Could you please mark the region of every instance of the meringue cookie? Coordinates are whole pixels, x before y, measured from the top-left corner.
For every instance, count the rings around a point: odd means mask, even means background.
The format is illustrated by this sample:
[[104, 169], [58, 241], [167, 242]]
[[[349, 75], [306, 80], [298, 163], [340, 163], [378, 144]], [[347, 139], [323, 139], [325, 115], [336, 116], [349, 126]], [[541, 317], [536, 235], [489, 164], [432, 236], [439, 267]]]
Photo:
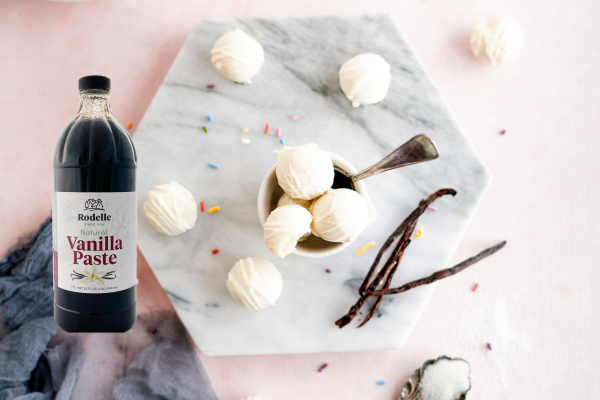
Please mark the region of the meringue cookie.
[[369, 53], [365, 53], [354, 57], [344, 63], [339, 71], [340, 86], [345, 95], [352, 103], [353, 107], [357, 107], [363, 104], [372, 104], [377, 103], [385, 97], [389, 88], [391, 79], [390, 66], [381, 56]]
[[482, 62], [495, 66], [500, 65], [517, 57], [523, 46], [523, 34], [522, 29], [516, 21], [510, 17], [494, 15], [481, 19], [478, 24], [474, 27], [470, 41], [471, 50], [474, 56]]
[[148, 197], [143, 206], [143, 209], [149, 221], [158, 232], [170, 236], [176, 236], [181, 234], [194, 227], [197, 217], [197, 207], [196, 202], [192, 194], [185, 188], [176, 182], [172, 182], [159, 185], [148, 193]]
[[327, 241], [344, 243], [354, 241], [366, 226], [368, 216], [369, 212], [367, 204], [361, 195], [353, 190], [347, 189], [329, 189], [325, 194], [316, 200], [312, 205], [310, 209], [313, 219], [311, 226], [312, 233]]
[[249, 257], [245, 259], [240, 259], [229, 272], [226, 284], [230, 294], [235, 301], [250, 309], [258, 310], [272, 306], [280, 296], [282, 291], [283, 285], [282, 276], [275, 266], [269, 261], [265, 259], [256, 257]]
[[277, 208], [282, 206], [295, 204], [301, 206], [307, 210], [309, 210], [310, 207], [313, 201], [314, 200], [309, 200], [297, 199], [293, 198], [289, 195], [286, 193], [284, 193], [279, 200], [277, 204]]
[[[290, 196], [286, 193], [284, 193], [279, 200], [277, 204], [277, 208], [285, 205], [289, 205], [293, 204], [300, 205], [308, 211], [311, 205], [314, 200], [295, 199]], [[299, 240], [299, 243], [307, 239], [311, 234], [310, 232], [302, 236]]]
[[305, 145], [292, 147], [284, 147], [279, 153], [276, 174], [280, 187], [291, 197], [295, 199], [311, 200], [318, 197], [332, 186], [334, 178], [334, 171], [333, 164], [330, 158], [314, 144], [309, 144]]
[[250, 79], [258, 73], [264, 61], [264, 52], [262, 46], [240, 29], [235, 29], [222, 36], [216, 41], [211, 53], [211, 62], [220, 74], [226, 78], [239, 83], [251, 83]]
[[280, 207], [271, 212], [264, 225], [264, 242], [272, 253], [281, 258], [293, 252], [298, 241], [304, 234], [312, 232], [310, 226], [312, 221], [312, 217], [309, 211], [299, 205], [292, 204]]

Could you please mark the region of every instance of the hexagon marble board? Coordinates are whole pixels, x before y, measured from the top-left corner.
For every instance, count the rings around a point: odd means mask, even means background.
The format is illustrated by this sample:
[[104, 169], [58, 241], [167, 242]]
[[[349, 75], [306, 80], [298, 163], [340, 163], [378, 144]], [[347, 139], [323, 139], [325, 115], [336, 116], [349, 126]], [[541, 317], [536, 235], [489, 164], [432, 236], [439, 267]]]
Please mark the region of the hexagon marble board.
[[[425, 235], [409, 245], [391, 286], [396, 286], [446, 268], [492, 178], [391, 15], [367, 15], [350, 17], [322, 17], [201, 21], [195, 26], [160, 87], [137, 130], [134, 139], [138, 154], [138, 245], [199, 349], [206, 355], [266, 354], [397, 349], [405, 344], [434, 289], [434, 284], [385, 298], [376, 316], [365, 327], [355, 329], [362, 316], [341, 331], [333, 322], [345, 314], [358, 298], [357, 289], [383, 242], [420, 201], [440, 188], [454, 188], [458, 193], [456, 197], [446, 196], [436, 202], [437, 212], [427, 211], [418, 222]], [[257, 210], [257, 195], [262, 178], [278, 157], [273, 151], [283, 148], [275, 133], [278, 127], [287, 146], [311, 143], [342, 156], [360, 170], [376, 162], [416, 134], [423, 133], [434, 139], [442, 156], [434, 161], [387, 172], [364, 181], [379, 217], [344, 251], [326, 258], [304, 258], [293, 254], [281, 260], [266, 249]], [[194, 229], [174, 238], [156, 233], [142, 211], [149, 189], [173, 179], [191, 191], [198, 203], [203, 200], [207, 207], [220, 206], [218, 213], [200, 213]], [[252, 256], [271, 260], [283, 274], [284, 290], [276, 305], [260, 311], [249, 310], [233, 301], [225, 285], [229, 270], [239, 259]], [[352, 56], [367, 52], [379, 54], [391, 65], [391, 86], [385, 99], [378, 104], [353, 108], [340, 89], [338, 74], [341, 65]], [[238, 85], [220, 76], [211, 64], [211, 47], [221, 35], [238, 27], [256, 39], [265, 49], [265, 64], [250, 84]], [[372, 240], [378, 244], [358, 257], [354, 253]], [[220, 165], [219, 170], [208, 167], [209, 162]], [[264, 133], [267, 122], [271, 125], [269, 135]]]

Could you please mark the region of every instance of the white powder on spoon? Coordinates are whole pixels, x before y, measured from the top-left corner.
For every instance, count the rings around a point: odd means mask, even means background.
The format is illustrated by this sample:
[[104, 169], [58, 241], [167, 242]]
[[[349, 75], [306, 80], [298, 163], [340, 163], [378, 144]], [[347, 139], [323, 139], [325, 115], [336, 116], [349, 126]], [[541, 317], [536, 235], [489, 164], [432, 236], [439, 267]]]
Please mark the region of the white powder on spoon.
[[470, 389], [470, 369], [469, 365], [466, 361], [458, 359], [449, 360], [443, 359], [426, 367], [419, 385], [424, 400], [456, 400], [465, 392]]

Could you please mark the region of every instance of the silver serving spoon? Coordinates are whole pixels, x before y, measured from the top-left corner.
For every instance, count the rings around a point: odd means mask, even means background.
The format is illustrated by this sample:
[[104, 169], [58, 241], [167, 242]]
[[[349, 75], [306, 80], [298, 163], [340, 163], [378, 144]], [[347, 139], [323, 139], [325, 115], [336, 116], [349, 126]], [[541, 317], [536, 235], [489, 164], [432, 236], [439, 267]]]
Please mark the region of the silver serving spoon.
[[[409, 379], [402, 389], [400, 396], [398, 400], [423, 400], [420, 388], [420, 382], [428, 366], [442, 360], [455, 361], [460, 361], [468, 363], [467, 361], [459, 358], [450, 358], [446, 356], [441, 356], [436, 359], [426, 361], [422, 367], [414, 371], [413, 375]], [[466, 400], [467, 394], [471, 388], [470, 386], [462, 395], [455, 400]], [[470, 381], [470, 373], [469, 375], [469, 383]]]
[[439, 154], [433, 141], [426, 135], [420, 134], [415, 136], [402, 145], [380, 161], [365, 169], [355, 174], [350, 174], [344, 170], [335, 165], [334, 169], [350, 180], [352, 188], [354, 188], [354, 182], [362, 180], [383, 172], [402, 167], [432, 160], [439, 158]]

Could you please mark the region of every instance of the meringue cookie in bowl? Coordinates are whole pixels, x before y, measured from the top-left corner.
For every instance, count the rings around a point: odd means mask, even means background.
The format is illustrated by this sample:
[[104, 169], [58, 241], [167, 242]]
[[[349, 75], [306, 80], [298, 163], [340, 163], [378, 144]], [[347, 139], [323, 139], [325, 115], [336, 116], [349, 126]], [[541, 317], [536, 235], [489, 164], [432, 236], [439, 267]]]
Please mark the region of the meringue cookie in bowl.
[[311, 205], [313, 202], [313, 200], [294, 199], [289, 195], [286, 193], [284, 193], [279, 200], [277, 204], [277, 207], [281, 207], [286, 205], [290, 205], [294, 204], [299, 205], [308, 210], [309, 210]]
[[148, 197], [143, 206], [143, 209], [149, 221], [158, 232], [170, 236], [176, 236], [181, 234], [194, 227], [197, 219], [197, 204], [192, 194], [185, 188], [176, 182], [172, 182], [159, 185], [148, 193]]
[[244, 259], [240, 259], [229, 272], [226, 284], [230, 294], [235, 301], [250, 309], [258, 310], [273, 306], [281, 294], [283, 286], [282, 276], [275, 266], [269, 261], [265, 259], [256, 257], [249, 257]]
[[369, 213], [368, 205], [360, 194], [353, 190], [349, 189], [329, 189], [324, 195], [315, 200], [310, 209], [313, 219], [311, 226], [313, 234], [326, 240], [332, 242], [347, 243], [351, 242], [359, 236], [366, 226]]
[[381, 56], [369, 53], [365, 53], [356, 56], [345, 62], [339, 70], [339, 79], [341, 88], [345, 95], [352, 103], [353, 107], [357, 107], [363, 104], [374, 104], [380, 102], [386, 95], [390, 85], [391, 79], [390, 66]]
[[228, 79], [238, 83], [251, 83], [250, 79], [256, 75], [260, 70], [264, 61], [264, 51], [261, 45], [240, 29], [235, 29], [222, 36], [216, 41], [211, 53], [212, 54], [211, 61], [217, 71], [223, 76]]
[[264, 242], [272, 253], [281, 258], [283, 258], [294, 251], [298, 241], [302, 236], [311, 231], [310, 226], [312, 221], [312, 217], [309, 211], [299, 205], [288, 205], [277, 208], [271, 212], [264, 225]]
[[317, 198], [332, 186], [334, 177], [334, 171], [333, 164], [330, 158], [314, 144], [308, 144], [294, 147], [285, 147], [279, 152], [276, 173], [278, 182], [282, 189], [291, 197], [295, 199], [311, 200]]
[[[309, 210], [313, 200], [294, 199], [286, 193], [284, 193], [279, 200], [277, 204], [277, 208], [287, 205], [297, 204], [301, 206], [307, 210]], [[312, 233], [305, 233], [299, 240], [299, 242], [306, 240]]]

